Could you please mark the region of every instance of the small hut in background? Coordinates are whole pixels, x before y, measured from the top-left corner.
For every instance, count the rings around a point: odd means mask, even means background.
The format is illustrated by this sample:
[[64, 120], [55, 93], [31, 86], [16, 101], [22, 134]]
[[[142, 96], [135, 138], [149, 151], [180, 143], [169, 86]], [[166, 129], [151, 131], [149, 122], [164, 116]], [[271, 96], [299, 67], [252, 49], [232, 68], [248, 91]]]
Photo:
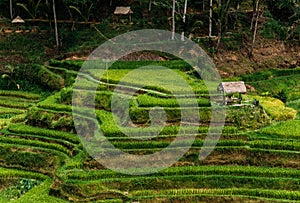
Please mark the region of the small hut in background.
[[131, 7], [127, 6], [129, 7], [116, 7], [115, 12], [114, 10], [114, 14], [117, 18], [117, 22], [118, 21], [118, 17], [120, 16], [124, 16], [128, 15], [129, 17], [129, 22], [133, 21], [132, 20], [131, 14], [132, 16], [133, 12], [133, 10], [132, 12]]
[[246, 87], [243, 81], [238, 81], [240, 82], [221, 82], [218, 87], [218, 91], [221, 92], [222, 92], [223, 98], [223, 104], [225, 105], [228, 103], [234, 103], [236, 102], [241, 103], [242, 99], [241, 94], [245, 94], [247, 91]]
[[13, 24], [17, 25], [17, 29], [16, 32], [21, 32], [22, 31], [21, 26], [21, 25], [25, 23], [25, 21], [19, 16], [16, 17], [16, 18], [12, 20], [12, 24]]

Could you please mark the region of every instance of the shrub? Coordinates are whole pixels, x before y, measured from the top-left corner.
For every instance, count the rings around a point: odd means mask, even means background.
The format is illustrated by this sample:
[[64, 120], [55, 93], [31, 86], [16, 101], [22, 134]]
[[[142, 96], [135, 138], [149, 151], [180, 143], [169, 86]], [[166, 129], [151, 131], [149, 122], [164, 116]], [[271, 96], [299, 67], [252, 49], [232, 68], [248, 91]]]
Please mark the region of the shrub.
[[41, 102], [37, 104], [38, 107], [47, 109], [57, 111], [72, 112], [72, 106], [63, 104], [58, 104], [59, 99], [60, 101], [59, 93], [57, 93], [55, 94], [48, 97], [48, 98]]
[[84, 62], [85, 61], [79, 60], [68, 60], [60, 61], [51, 59], [49, 62], [50, 67], [51, 66], [65, 68], [69, 70], [72, 70], [79, 71]]
[[45, 166], [47, 162], [47, 158], [45, 154], [41, 154], [26, 152], [19, 152], [17, 153], [10, 153], [6, 155], [5, 159], [7, 164], [12, 165], [20, 165], [27, 168], [39, 168]]
[[285, 107], [285, 104], [281, 101], [277, 99], [269, 97], [265, 97], [255, 96], [254, 98], [258, 99], [261, 105], [266, 111], [270, 116], [273, 119], [277, 121], [283, 121], [288, 120], [295, 119], [297, 112], [296, 110], [288, 107]]
[[261, 35], [266, 38], [277, 39], [281, 40], [285, 40], [287, 37], [288, 31], [288, 27], [278, 21], [277, 21], [273, 19], [269, 19], [267, 23], [264, 25], [262, 30], [261, 31]]
[[68, 105], [72, 103], [73, 91], [74, 90], [70, 87], [66, 87], [68, 88], [63, 88], [60, 92], [60, 103], [66, 104]]
[[46, 87], [51, 90], [59, 90], [64, 87], [64, 79], [60, 76], [52, 72], [45, 67], [40, 65], [35, 65], [32, 65], [29, 71], [31, 71], [33, 75], [34, 80], [38, 80], [39, 84]]

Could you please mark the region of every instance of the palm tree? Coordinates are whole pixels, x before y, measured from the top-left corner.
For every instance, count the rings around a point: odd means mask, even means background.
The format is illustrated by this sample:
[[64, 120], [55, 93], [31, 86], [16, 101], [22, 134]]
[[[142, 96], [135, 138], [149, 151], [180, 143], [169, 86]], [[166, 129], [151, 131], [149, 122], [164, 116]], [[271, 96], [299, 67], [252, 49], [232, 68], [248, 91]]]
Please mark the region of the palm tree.
[[217, 16], [217, 20], [218, 36], [217, 41], [216, 50], [218, 50], [221, 40], [223, 32], [223, 30], [225, 30], [227, 29], [228, 21], [228, 16], [230, 5], [232, 4], [233, 0], [231, 0], [223, 1], [223, 4], [221, 0], [218, 0], [217, 7], [216, 5], [215, 9]]

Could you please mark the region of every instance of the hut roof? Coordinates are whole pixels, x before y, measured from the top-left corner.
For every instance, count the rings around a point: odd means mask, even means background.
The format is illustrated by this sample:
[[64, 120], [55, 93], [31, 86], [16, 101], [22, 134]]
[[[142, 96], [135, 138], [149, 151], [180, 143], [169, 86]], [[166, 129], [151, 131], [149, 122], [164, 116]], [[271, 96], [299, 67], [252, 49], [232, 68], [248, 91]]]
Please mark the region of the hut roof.
[[16, 17], [16, 18], [12, 20], [12, 23], [25, 23], [25, 21], [19, 16]]
[[130, 7], [116, 7], [116, 10], [115, 8], [114, 14], [125, 15], [130, 14], [134, 13], [133, 12]]
[[223, 82], [219, 84], [218, 89], [220, 91], [224, 91], [226, 93], [246, 93], [246, 87], [243, 81], [238, 81], [240, 82]]

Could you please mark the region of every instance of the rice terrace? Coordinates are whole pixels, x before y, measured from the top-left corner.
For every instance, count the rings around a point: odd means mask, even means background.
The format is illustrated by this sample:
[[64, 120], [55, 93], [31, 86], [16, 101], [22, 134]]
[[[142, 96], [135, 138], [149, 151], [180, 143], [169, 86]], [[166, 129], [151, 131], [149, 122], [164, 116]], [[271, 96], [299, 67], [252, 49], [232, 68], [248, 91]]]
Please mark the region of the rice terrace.
[[293, 0], [202, 0], [139, 0], [98, 0], [70, 1], [0, 0], [0, 192], [0, 203], [55, 203], [80, 202], [135, 203], [248, 202], [300, 202], [300, 7], [300, 2]]

